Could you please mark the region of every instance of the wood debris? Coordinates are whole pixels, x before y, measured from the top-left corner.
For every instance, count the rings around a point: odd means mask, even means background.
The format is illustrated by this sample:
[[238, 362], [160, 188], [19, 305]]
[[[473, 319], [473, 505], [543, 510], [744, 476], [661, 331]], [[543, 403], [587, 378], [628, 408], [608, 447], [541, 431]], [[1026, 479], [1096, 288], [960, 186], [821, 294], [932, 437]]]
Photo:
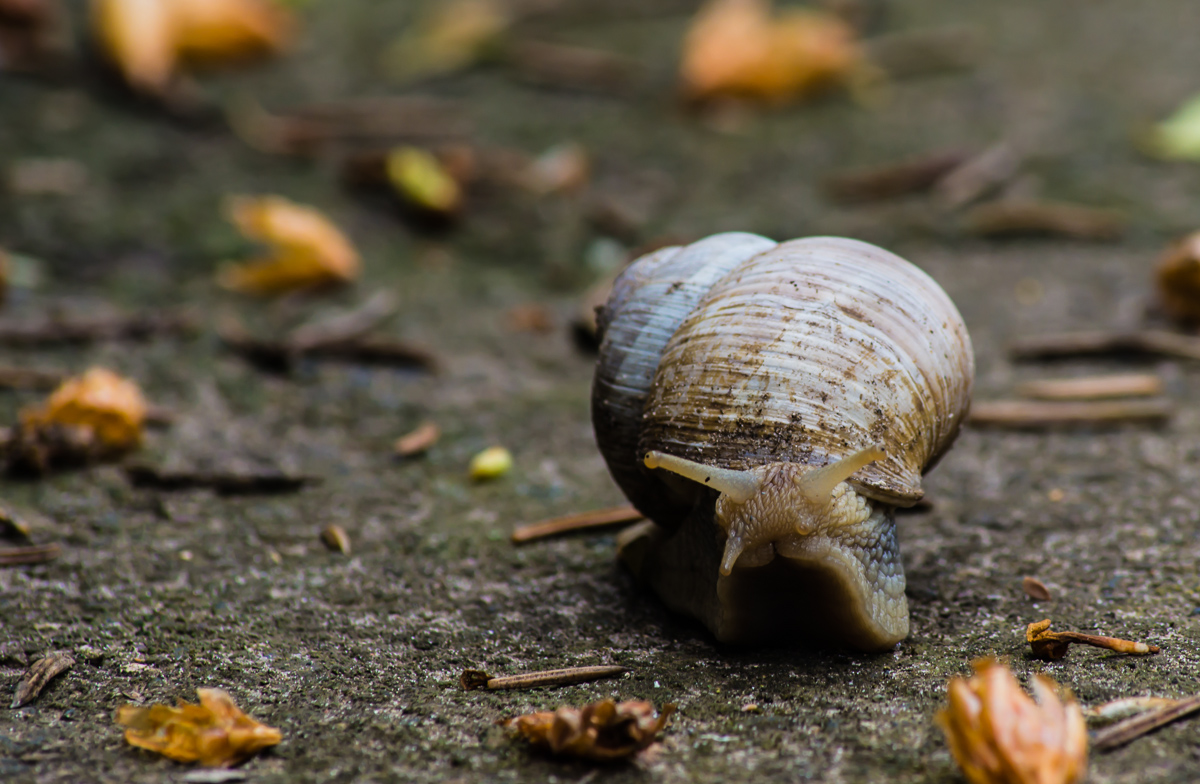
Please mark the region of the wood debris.
[[1070, 644], [1082, 644], [1107, 649], [1119, 653], [1139, 655], [1157, 654], [1160, 650], [1157, 646], [1115, 638], [1072, 632], [1050, 632], [1051, 620], [1046, 619], [1028, 625], [1026, 632], [1026, 639], [1030, 644], [1035, 657], [1050, 661], [1065, 658]]
[[319, 482], [317, 477], [287, 474], [274, 469], [234, 471], [190, 470], [172, 470], [138, 463], [124, 465], [126, 475], [134, 486], [169, 491], [178, 491], [196, 489], [210, 489], [222, 495], [278, 494], [296, 492], [305, 486]]
[[347, 145], [428, 142], [462, 138], [471, 131], [461, 105], [450, 100], [419, 96], [371, 96], [317, 104], [302, 105], [274, 114], [248, 98], [230, 103], [226, 113], [229, 125], [243, 142], [261, 152], [278, 155], [311, 156], [330, 148]]
[[515, 731], [536, 747], [557, 755], [580, 758], [600, 762], [607, 762], [629, 758], [652, 745], [676, 707], [672, 704], [665, 704], [656, 718], [653, 703], [642, 701], [617, 702], [607, 699], [578, 708], [563, 706], [554, 711], [544, 711], [502, 720], [500, 724]]
[[76, 660], [66, 651], [58, 651], [50, 653], [33, 663], [18, 683], [11, 707], [15, 709], [27, 704], [35, 699], [52, 679], [74, 666]]
[[1174, 405], [1168, 400], [1158, 398], [1145, 400], [1089, 401], [1055, 401], [999, 400], [973, 402], [967, 423], [975, 427], [989, 427], [1019, 429], [1039, 429], [1061, 427], [1107, 426], [1125, 424], [1159, 425], [1168, 420], [1174, 413]]
[[61, 555], [61, 547], [57, 544], [52, 543], [43, 545], [32, 545], [10, 548], [0, 548], [0, 566], [26, 565], [44, 563], [55, 559]]
[[247, 262], [228, 263], [218, 272], [218, 282], [222, 287], [242, 293], [266, 296], [349, 283], [357, 278], [361, 268], [358, 253], [347, 237], [322, 213], [314, 208], [297, 204], [278, 196], [234, 197], [227, 206], [229, 218], [244, 236], [268, 245], [269, 251], [263, 258]]
[[417, 368], [429, 371], [437, 371], [437, 358], [426, 348], [386, 336], [362, 335], [342, 340], [299, 345], [289, 336], [273, 339], [254, 336], [235, 318], [230, 317], [223, 320], [217, 331], [224, 345], [262, 368], [278, 372], [289, 372], [300, 359], [308, 358]]
[[968, 781], [974, 784], [1068, 784], [1082, 780], [1086, 772], [1088, 739], [1083, 715], [1075, 699], [1046, 676], [1035, 675], [1030, 683], [1036, 702], [1025, 694], [1007, 667], [992, 659], [973, 662], [975, 673], [970, 679], [953, 678], [948, 687], [948, 705], [937, 713], [936, 721], [944, 732], [951, 751]]
[[351, 544], [349, 536], [345, 530], [339, 525], [331, 524], [323, 528], [320, 535], [322, 543], [331, 551], [347, 555], [351, 552]]
[[116, 721], [127, 728], [123, 737], [132, 745], [159, 753], [180, 762], [197, 762], [208, 767], [227, 767], [238, 764], [263, 749], [281, 742], [283, 736], [279, 730], [257, 722], [238, 708], [229, 694], [222, 689], [196, 689], [200, 704], [196, 705], [180, 700], [176, 707], [158, 704], [147, 707], [124, 705], [118, 709]]
[[540, 539], [577, 531], [590, 530], [640, 521], [644, 516], [631, 505], [621, 506], [572, 514], [518, 527], [512, 532], [511, 541], [516, 545]]
[[565, 668], [508, 676], [495, 677], [481, 670], [464, 670], [460, 678], [460, 683], [465, 690], [487, 689], [491, 690], [510, 689], [525, 689], [571, 685], [619, 676], [630, 670], [618, 665], [600, 665]]
[[1045, 379], [1026, 382], [1017, 386], [1015, 391], [1018, 396], [1045, 400], [1092, 400], [1112, 398], [1162, 395], [1165, 386], [1162, 378], [1154, 374], [1128, 373], [1058, 379]]
[[42, 472], [59, 465], [77, 464], [117, 456], [140, 446], [148, 406], [138, 385], [104, 368], [92, 368], [80, 376], [66, 380], [42, 405], [24, 408], [21, 412], [20, 421], [6, 446], [11, 469]]
[[1123, 235], [1126, 224], [1125, 216], [1117, 211], [1064, 203], [1025, 201], [997, 201], [976, 206], [965, 217], [965, 228], [968, 233], [984, 237], [1001, 237], [1042, 235], [1089, 241], [1116, 241]]
[[1135, 740], [1161, 727], [1200, 711], [1200, 694], [1182, 700], [1172, 701], [1174, 704], [1164, 705], [1100, 730], [1094, 735], [1094, 748], [1098, 751], [1110, 751]]
[[958, 151], [942, 151], [902, 162], [874, 168], [841, 173], [827, 178], [824, 184], [826, 190], [832, 198], [840, 202], [855, 203], [879, 201], [927, 191], [967, 160], [966, 154]]
[[1200, 322], [1200, 231], [1184, 238], [1170, 247], [1156, 268], [1156, 285], [1160, 304], [1172, 318], [1187, 323]]
[[440, 428], [433, 421], [425, 421], [412, 431], [398, 438], [393, 447], [395, 454], [400, 457], [412, 457], [423, 453], [433, 446], [439, 439], [441, 434]]
[[528, 40], [510, 42], [505, 48], [506, 58], [520, 79], [536, 84], [549, 87], [619, 95], [631, 92], [642, 76], [639, 63], [628, 58], [608, 51]]
[[1160, 709], [1177, 705], [1181, 701], [1177, 699], [1144, 696], [1138, 697], [1119, 698], [1096, 706], [1084, 707], [1084, 717], [1090, 720], [1107, 721], [1115, 721], [1143, 713], [1147, 711]]
[[1009, 345], [1009, 354], [1015, 360], [1038, 360], [1111, 355], [1147, 355], [1200, 360], [1200, 337], [1160, 330], [1110, 331], [1097, 330], [1046, 334], [1020, 338]]
[[78, 344], [114, 340], [144, 340], [156, 337], [188, 337], [195, 334], [200, 326], [197, 313], [175, 309], [170, 311], [151, 311], [130, 315], [86, 316], [68, 316], [61, 314], [53, 314], [47, 317], [16, 321], [0, 322], [0, 345], [15, 347], [38, 347], [59, 344]]
[[1039, 579], [1029, 576], [1025, 576], [1022, 580], [1022, 587], [1027, 596], [1036, 601], [1050, 601], [1052, 596], [1048, 588]]
[[66, 377], [64, 372], [50, 369], [13, 366], [0, 366], [0, 388], [7, 389], [24, 390], [50, 389], [59, 386]]
[[935, 198], [948, 209], [958, 209], [995, 191], [1015, 177], [1020, 168], [1021, 160], [1010, 143], [1001, 142], [966, 161], [940, 180], [935, 187]]

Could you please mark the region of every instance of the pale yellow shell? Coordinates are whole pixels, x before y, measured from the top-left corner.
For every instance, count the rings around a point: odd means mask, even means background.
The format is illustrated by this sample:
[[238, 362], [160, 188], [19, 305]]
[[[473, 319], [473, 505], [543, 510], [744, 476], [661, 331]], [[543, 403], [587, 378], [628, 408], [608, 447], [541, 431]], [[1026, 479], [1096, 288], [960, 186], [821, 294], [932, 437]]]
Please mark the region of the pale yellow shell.
[[614, 476], [636, 506], [668, 529], [676, 523], [666, 517], [684, 512], [692, 501], [665, 486], [640, 465], [647, 452], [657, 450], [708, 465], [741, 469], [781, 460], [821, 466], [872, 444], [882, 444], [888, 457], [857, 472], [851, 483], [866, 496], [893, 505], [909, 505], [922, 497], [921, 475], [950, 447], [968, 411], [974, 366], [971, 344], [962, 318], [949, 298], [927, 274], [894, 254], [864, 242], [832, 237], [806, 238], [775, 244], [753, 234], [716, 235], [681, 249], [666, 249], [633, 264], [621, 279], [602, 316], [604, 337], [593, 393], [593, 416], [601, 448]]

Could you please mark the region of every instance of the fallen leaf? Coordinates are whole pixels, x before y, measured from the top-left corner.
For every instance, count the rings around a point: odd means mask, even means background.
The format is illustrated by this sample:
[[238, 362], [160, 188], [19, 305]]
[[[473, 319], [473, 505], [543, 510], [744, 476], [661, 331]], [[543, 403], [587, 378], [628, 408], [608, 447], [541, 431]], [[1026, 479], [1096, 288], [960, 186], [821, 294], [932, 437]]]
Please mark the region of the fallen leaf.
[[973, 784], [1067, 784], [1081, 780], [1086, 772], [1087, 750], [1086, 726], [1079, 705], [1069, 693], [1061, 696], [1058, 685], [1043, 675], [1035, 675], [1031, 683], [1036, 703], [1025, 694], [1007, 667], [993, 660], [983, 660], [974, 662], [975, 675], [969, 679], [953, 678], [948, 685], [949, 705], [938, 712], [936, 720], [945, 733], [949, 747], [965, 776]]
[[272, 251], [264, 258], [256, 261], [227, 265], [218, 272], [218, 283], [228, 289], [248, 294], [271, 295], [350, 282], [359, 274], [360, 264], [357, 252], [346, 236], [324, 215], [314, 208], [293, 203], [279, 196], [237, 197], [229, 201], [229, 218], [246, 237], [266, 243]]
[[264, 748], [280, 743], [283, 737], [279, 730], [260, 723], [248, 716], [237, 707], [228, 693], [220, 689], [196, 689], [201, 704], [196, 705], [180, 700], [176, 707], [158, 704], [147, 707], [124, 705], [118, 709], [116, 721], [126, 727], [125, 740], [132, 745], [153, 751], [180, 762], [197, 762], [208, 767], [229, 767], [246, 759]]
[[68, 379], [59, 386], [42, 405], [23, 409], [10, 448], [16, 465], [42, 471], [56, 463], [82, 462], [120, 454], [140, 446], [148, 406], [138, 385], [104, 368], [92, 368], [80, 376]]
[[348, 535], [345, 530], [341, 526], [334, 524], [329, 524], [321, 532], [320, 537], [322, 542], [329, 550], [347, 555], [351, 552], [351, 543]]
[[1143, 141], [1143, 146], [1146, 152], [1155, 157], [1171, 160], [1200, 160], [1200, 93], [1186, 100], [1171, 116], [1154, 126]]
[[18, 708], [34, 700], [53, 678], [71, 668], [75, 663], [74, 659], [67, 651], [57, 651], [49, 654], [35, 662], [24, 675], [18, 684], [11, 707]]
[[388, 155], [386, 161], [387, 179], [397, 194], [406, 202], [422, 210], [441, 215], [449, 216], [459, 211], [462, 205], [463, 197], [462, 189], [456, 179], [442, 162], [430, 152], [416, 147], [403, 146], [393, 149]]
[[721, 96], [741, 96], [777, 103], [792, 99], [809, 97], [831, 86], [846, 83], [863, 68], [864, 62], [854, 29], [832, 13], [802, 9], [789, 10], [773, 18], [769, 0], [711, 0], [697, 14], [686, 36], [681, 71], [684, 90], [689, 98], [701, 100]]
[[131, 87], [145, 93], [164, 96], [183, 63], [225, 63], [281, 50], [293, 36], [294, 21], [289, 11], [270, 0], [91, 0], [91, 16], [93, 35], [101, 49]]
[[514, 730], [536, 747], [547, 750], [553, 754], [604, 762], [628, 758], [652, 745], [676, 706], [666, 704], [656, 718], [653, 703], [642, 701], [616, 703], [609, 698], [580, 707], [564, 706], [554, 711], [543, 711], [503, 720], [501, 725]]
[[1045, 619], [1041, 621], [1029, 624], [1025, 634], [1035, 657], [1049, 661], [1061, 659], [1066, 656], [1070, 644], [1075, 643], [1098, 647], [1121, 653], [1141, 655], [1154, 654], [1160, 652], [1158, 646], [1116, 638], [1072, 632], [1050, 632], [1051, 620]]
[[1052, 598], [1049, 589], [1039, 579], [1029, 576], [1022, 578], [1022, 586], [1024, 591], [1028, 597], [1036, 601], [1048, 601]]
[[411, 29], [391, 44], [384, 56], [384, 65], [390, 76], [398, 81], [410, 81], [451, 72], [470, 66], [487, 53], [509, 26], [512, 17], [502, 0], [449, 0], [429, 6], [432, 10], [414, 23]]
[[1156, 282], [1160, 302], [1171, 317], [1186, 322], [1200, 322], [1200, 232], [1195, 232], [1177, 242], [1166, 253], [1156, 269]]

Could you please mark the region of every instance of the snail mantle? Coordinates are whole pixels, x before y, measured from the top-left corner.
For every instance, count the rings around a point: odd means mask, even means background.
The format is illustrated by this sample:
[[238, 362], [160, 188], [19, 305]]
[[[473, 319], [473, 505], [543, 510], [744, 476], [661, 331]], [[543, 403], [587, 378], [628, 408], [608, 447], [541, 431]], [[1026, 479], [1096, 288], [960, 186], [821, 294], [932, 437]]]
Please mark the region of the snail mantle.
[[905, 583], [895, 531], [895, 508], [915, 504], [923, 495], [921, 478], [951, 446], [969, 409], [974, 367], [971, 343], [962, 318], [945, 292], [923, 271], [888, 251], [860, 241], [828, 236], [778, 242], [753, 234], [724, 232], [682, 247], [662, 248], [635, 261], [619, 276], [598, 320], [602, 343], [592, 391], [592, 415], [598, 444], [616, 483], [649, 520], [621, 534], [620, 558], [673, 609], [697, 618], [721, 641], [740, 643], [817, 639], [864, 650], [886, 650], [907, 636], [909, 628]]

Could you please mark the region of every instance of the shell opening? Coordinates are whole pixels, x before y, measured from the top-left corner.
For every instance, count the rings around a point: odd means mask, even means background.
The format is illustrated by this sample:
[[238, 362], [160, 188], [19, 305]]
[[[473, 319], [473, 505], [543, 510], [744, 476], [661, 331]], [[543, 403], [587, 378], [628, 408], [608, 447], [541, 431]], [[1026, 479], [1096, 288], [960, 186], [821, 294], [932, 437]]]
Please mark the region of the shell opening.
[[871, 463], [886, 458], [886, 453], [881, 445], [872, 445], [830, 464], [796, 476], [794, 482], [806, 498], [811, 502], [819, 505], [829, 503], [836, 485], [847, 480], [857, 471]]
[[658, 451], [650, 451], [643, 460], [647, 467], [652, 469], [661, 468], [717, 490], [735, 503], [745, 503], [758, 492], [762, 484], [761, 472], [751, 471], [743, 471], [707, 466]]

